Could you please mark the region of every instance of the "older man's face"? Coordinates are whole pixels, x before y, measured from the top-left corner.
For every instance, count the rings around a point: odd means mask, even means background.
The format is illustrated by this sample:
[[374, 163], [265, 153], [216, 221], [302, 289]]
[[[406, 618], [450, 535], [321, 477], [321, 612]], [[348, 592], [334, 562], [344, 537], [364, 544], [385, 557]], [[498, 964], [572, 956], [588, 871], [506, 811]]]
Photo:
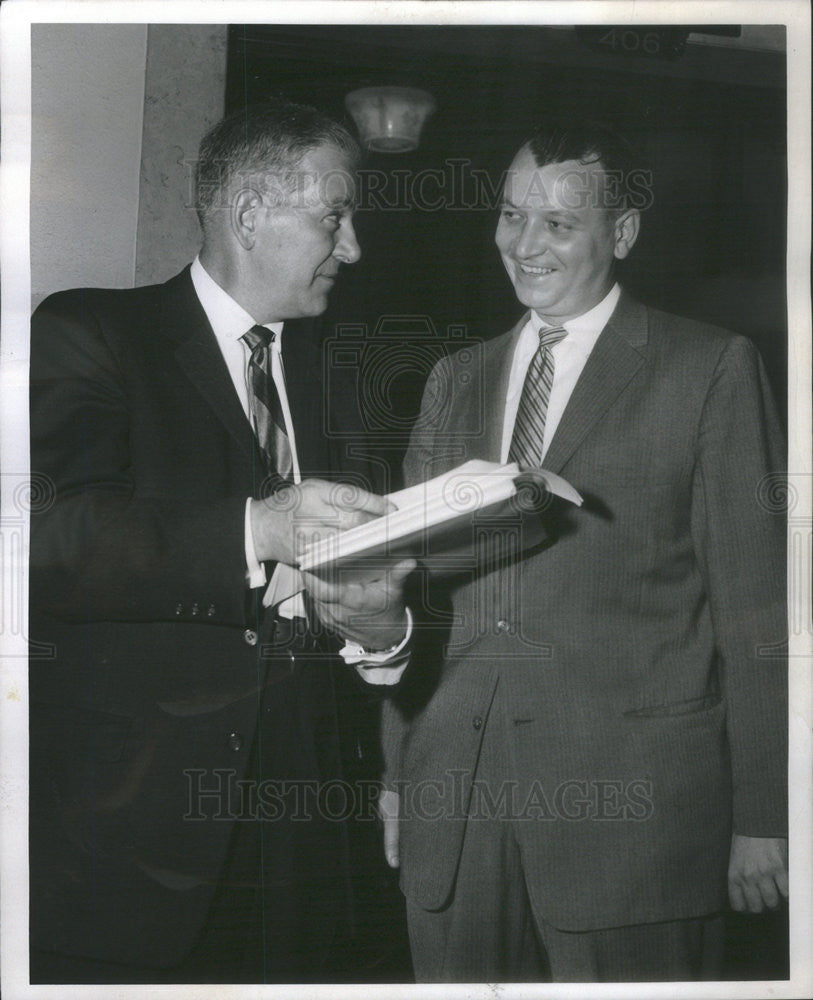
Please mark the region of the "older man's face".
[[329, 294], [342, 263], [354, 263], [361, 255], [352, 224], [355, 194], [354, 165], [344, 152], [330, 143], [311, 149], [297, 166], [297, 189], [282, 202], [271, 193], [260, 211], [250, 263], [254, 297], [261, 304], [257, 320], [264, 323], [321, 314], [327, 307]]
[[584, 165], [574, 160], [538, 167], [529, 147], [522, 147], [509, 169], [495, 240], [519, 301], [535, 310], [545, 320], [557, 325], [584, 313], [599, 303], [611, 287], [614, 260], [626, 255], [628, 248], [619, 238], [618, 223], [602, 204], [604, 182], [603, 169], [595, 164]]

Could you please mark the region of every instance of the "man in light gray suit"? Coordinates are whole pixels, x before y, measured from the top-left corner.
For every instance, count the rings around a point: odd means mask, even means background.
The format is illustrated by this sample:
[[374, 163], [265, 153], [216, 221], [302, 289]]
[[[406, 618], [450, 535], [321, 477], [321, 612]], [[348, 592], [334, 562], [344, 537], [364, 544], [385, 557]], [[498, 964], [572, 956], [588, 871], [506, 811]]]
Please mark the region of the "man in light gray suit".
[[[787, 897], [786, 784], [786, 664], [781, 655], [786, 629], [784, 517], [759, 500], [768, 478], [786, 466], [781, 434], [760, 360], [749, 340], [645, 307], [618, 286], [613, 270], [637, 242], [641, 215], [629, 199], [634, 166], [625, 143], [605, 130], [579, 127], [536, 132], [517, 152], [507, 178], [495, 240], [518, 299], [528, 309], [510, 332], [484, 344], [479, 357], [461, 351], [432, 372], [406, 460], [407, 480], [420, 481], [472, 458], [540, 465], [567, 478], [584, 496], [583, 508], [544, 513], [549, 537], [521, 554], [434, 594], [451, 605], [443, 650], [424, 629], [407, 673], [387, 708], [386, 743], [392, 787], [385, 797], [388, 860], [401, 866], [416, 972], [420, 981], [500, 980], [619, 981], [721, 977], [724, 906], [757, 912]], [[391, 817], [397, 791], [402, 799], [400, 823]]]

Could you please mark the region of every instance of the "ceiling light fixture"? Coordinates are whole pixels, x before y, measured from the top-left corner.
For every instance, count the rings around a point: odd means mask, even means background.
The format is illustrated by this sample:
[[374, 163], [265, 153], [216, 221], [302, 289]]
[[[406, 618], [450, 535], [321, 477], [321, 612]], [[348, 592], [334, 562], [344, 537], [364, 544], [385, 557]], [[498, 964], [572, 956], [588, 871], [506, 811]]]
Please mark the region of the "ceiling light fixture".
[[394, 86], [361, 88], [346, 95], [345, 105], [357, 124], [362, 144], [372, 151], [391, 153], [407, 152], [417, 148], [424, 123], [436, 108], [434, 97], [426, 91], [414, 88]]

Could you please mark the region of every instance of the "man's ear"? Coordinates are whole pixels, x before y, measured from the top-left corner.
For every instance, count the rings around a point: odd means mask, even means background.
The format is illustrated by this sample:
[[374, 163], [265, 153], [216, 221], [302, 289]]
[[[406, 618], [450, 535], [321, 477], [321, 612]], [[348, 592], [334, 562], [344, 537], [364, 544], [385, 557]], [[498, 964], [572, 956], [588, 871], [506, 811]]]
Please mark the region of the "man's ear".
[[632, 208], [620, 214], [614, 224], [614, 257], [620, 260], [626, 258], [637, 240], [640, 224], [640, 213], [638, 209]]
[[255, 244], [259, 214], [263, 207], [263, 198], [259, 191], [253, 188], [246, 188], [237, 192], [231, 201], [230, 216], [231, 229], [242, 248], [250, 250]]

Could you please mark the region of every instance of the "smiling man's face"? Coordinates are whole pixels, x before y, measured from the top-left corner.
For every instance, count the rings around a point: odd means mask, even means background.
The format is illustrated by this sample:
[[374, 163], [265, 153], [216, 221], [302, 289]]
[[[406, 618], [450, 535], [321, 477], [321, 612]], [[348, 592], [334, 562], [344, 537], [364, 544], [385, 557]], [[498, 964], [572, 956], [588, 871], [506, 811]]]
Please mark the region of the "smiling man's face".
[[634, 235], [625, 223], [631, 214], [613, 212], [604, 207], [605, 173], [599, 163], [583, 164], [575, 160], [538, 166], [529, 147], [520, 149], [509, 170], [495, 240], [519, 301], [534, 310], [545, 321], [557, 325], [587, 312], [602, 300], [612, 285], [615, 260], [627, 256], [637, 233], [637, 216], [634, 222]]

